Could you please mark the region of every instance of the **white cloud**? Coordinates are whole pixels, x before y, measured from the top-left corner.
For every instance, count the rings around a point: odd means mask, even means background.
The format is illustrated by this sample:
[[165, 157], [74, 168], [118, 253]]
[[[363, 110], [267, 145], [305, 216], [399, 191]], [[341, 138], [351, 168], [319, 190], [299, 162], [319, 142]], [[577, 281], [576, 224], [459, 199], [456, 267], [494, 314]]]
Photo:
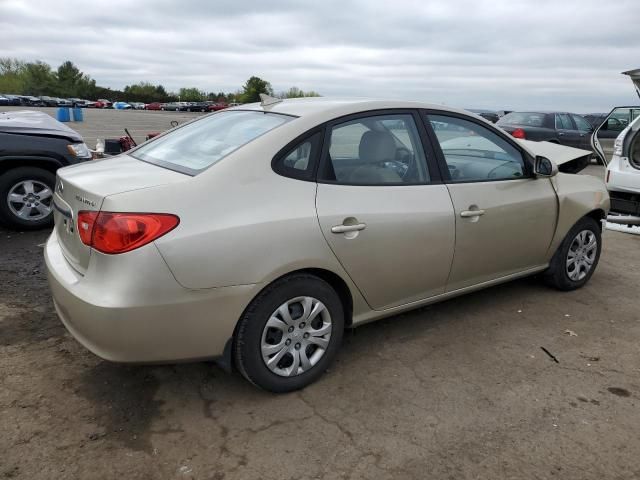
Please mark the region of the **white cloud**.
[[619, 72], [637, 67], [640, 36], [636, 23], [640, 17], [640, 1], [622, 0], [606, 3], [599, 0], [545, 1], [530, 0], [425, 2], [421, 1], [294, 1], [260, 2], [188, 0], [87, 1], [69, 0], [52, 4], [50, 0], [0, 0], [0, 55], [44, 61], [56, 66], [68, 58], [103, 85], [118, 88], [143, 80], [160, 83], [171, 89], [192, 85], [208, 91], [235, 90], [252, 74], [268, 79], [278, 91], [293, 85], [331, 95], [351, 95], [416, 99], [465, 107], [566, 109], [580, 112], [606, 110], [617, 104], [638, 103], [629, 80]]

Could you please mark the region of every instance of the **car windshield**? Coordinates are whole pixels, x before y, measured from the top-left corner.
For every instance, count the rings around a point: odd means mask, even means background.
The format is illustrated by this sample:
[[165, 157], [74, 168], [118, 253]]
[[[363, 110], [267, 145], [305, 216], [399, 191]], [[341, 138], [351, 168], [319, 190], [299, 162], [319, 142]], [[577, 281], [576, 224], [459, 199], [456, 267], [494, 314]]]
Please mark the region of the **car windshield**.
[[168, 168], [191, 174], [196, 174], [216, 163], [237, 149], [269, 131], [295, 118], [287, 115], [253, 111], [228, 111], [214, 114], [179, 128], [133, 151], [130, 155], [140, 160]]
[[541, 113], [525, 112], [512, 112], [502, 117], [497, 123], [497, 125], [521, 125], [526, 126], [539, 127], [543, 126], [545, 114]]

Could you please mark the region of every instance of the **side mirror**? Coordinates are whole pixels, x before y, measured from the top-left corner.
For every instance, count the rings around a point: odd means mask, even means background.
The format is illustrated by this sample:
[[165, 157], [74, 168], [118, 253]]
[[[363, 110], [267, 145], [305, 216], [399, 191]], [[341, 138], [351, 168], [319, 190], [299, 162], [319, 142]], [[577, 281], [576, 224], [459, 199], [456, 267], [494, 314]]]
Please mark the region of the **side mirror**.
[[549, 178], [555, 176], [558, 172], [558, 168], [556, 164], [551, 160], [545, 157], [541, 156], [537, 156], [535, 159], [534, 172], [536, 176], [545, 177]]

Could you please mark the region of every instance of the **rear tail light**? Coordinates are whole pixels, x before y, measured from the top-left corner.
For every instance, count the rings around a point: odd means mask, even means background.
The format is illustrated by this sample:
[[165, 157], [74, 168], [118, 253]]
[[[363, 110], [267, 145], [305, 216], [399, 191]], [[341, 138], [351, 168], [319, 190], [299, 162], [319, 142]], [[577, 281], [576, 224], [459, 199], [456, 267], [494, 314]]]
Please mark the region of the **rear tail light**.
[[80, 237], [83, 243], [103, 253], [110, 254], [116, 254], [128, 252], [151, 242], [172, 230], [179, 224], [179, 218], [171, 214], [143, 213], [126, 213], [81, 211], [78, 215], [78, 229]]
[[511, 135], [515, 138], [522, 139], [526, 139], [526, 135], [525, 131], [521, 128], [518, 128], [511, 132]]

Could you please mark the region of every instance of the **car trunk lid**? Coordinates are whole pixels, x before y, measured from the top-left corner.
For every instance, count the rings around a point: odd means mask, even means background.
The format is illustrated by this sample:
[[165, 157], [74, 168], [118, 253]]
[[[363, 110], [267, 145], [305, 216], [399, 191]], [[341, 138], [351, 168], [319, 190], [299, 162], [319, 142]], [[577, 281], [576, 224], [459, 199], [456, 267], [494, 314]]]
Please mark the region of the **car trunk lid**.
[[78, 211], [100, 211], [104, 199], [110, 195], [188, 180], [190, 176], [140, 161], [125, 154], [117, 157], [76, 165], [58, 170], [54, 196], [54, 213], [55, 229], [64, 256], [74, 269], [83, 275], [86, 271], [92, 249], [83, 243], [78, 232]]

